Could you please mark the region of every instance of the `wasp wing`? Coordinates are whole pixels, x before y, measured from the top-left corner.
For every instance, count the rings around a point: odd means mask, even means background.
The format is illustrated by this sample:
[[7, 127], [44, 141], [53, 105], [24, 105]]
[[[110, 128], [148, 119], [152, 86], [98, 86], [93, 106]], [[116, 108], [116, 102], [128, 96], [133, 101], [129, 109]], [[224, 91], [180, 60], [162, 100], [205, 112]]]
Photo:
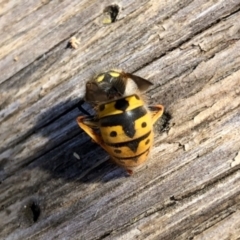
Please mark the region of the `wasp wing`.
[[128, 73], [127, 76], [133, 80], [137, 85], [139, 90], [142, 91], [146, 91], [149, 87], [153, 85], [154, 84], [149, 81], [145, 79], [138, 76], [134, 75]]

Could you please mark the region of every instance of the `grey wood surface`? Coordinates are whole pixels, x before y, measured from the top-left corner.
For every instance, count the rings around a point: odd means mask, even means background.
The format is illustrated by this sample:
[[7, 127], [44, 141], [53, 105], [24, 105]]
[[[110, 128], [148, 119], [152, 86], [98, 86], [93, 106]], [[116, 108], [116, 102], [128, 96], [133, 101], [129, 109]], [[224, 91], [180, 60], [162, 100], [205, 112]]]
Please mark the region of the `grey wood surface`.
[[[62, 1], [52, 0], [8, 1], [0, 0], [0, 7], [0, 176], [0, 239], [165, 239], [240, 239], [240, 15], [240, 0], [159, 1], [155, 0], [125, 1], [68, 0]], [[109, 156], [84, 133], [77, 126], [75, 118], [81, 114], [77, 108], [77, 103], [84, 93], [85, 83], [95, 74], [113, 67], [122, 69], [152, 81], [154, 85], [146, 94], [150, 104], [164, 104], [169, 122], [168, 128], [162, 129], [160, 124], [156, 126], [155, 144], [147, 168], [137, 172], [131, 178], [120, 168], [109, 161]], [[104, 9], [113, 3], [120, 7], [116, 22], [106, 25], [102, 23]], [[73, 37], [79, 40], [78, 48], [68, 48], [69, 41]]]

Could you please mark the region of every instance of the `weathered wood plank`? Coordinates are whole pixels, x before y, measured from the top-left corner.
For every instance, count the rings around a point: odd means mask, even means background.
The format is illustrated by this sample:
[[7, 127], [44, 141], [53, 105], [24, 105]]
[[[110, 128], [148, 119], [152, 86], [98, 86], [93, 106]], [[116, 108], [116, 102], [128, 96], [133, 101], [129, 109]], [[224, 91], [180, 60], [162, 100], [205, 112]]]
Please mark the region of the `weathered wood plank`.
[[[240, 127], [240, 23], [240, 1], [147, 1], [117, 1], [121, 9], [116, 23], [104, 26], [100, 22], [102, 11], [112, 2], [80, 1], [22, 1], [22, 3], [2, 2], [0, 27], [6, 32], [0, 31], [0, 69], [1, 73], [0, 100], [0, 134], [1, 138], [0, 151], [0, 236], [4, 239], [191, 239], [217, 239], [221, 236], [231, 239], [239, 238]], [[156, 142], [147, 168], [128, 178], [123, 170], [107, 161], [109, 157], [78, 128], [75, 119], [80, 114], [76, 107], [77, 100], [84, 94], [84, 84], [94, 73], [110, 66], [117, 66], [153, 81], [155, 85], [147, 94], [150, 102], [163, 104], [171, 117], [168, 131], [156, 133]], [[81, 42], [77, 50], [66, 49], [68, 41], [74, 34]], [[38, 216], [38, 206], [41, 212], [35, 223], [32, 211]], [[80, 160], [73, 156], [75, 152], [80, 156]], [[224, 232], [220, 236], [219, 229]]]

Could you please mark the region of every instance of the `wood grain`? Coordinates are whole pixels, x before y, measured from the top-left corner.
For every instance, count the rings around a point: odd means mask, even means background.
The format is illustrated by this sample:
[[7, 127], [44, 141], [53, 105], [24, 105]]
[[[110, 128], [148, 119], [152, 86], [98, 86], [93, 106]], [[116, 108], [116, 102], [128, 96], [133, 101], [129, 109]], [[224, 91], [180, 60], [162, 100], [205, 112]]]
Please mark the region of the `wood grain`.
[[[112, 1], [32, 1], [2, 1], [0, 12], [0, 137], [0, 239], [188, 239], [240, 239], [239, 213], [240, 209], [240, 26], [240, 0], [159, 1], [155, 0], [127, 1], [115, 1], [120, 10], [115, 23], [104, 25], [101, 21], [104, 10]], [[112, 67], [116, 67], [150, 80], [155, 84], [146, 94], [150, 104], [161, 104], [165, 106], [168, 125], [163, 131], [161, 120], [156, 126], [155, 145], [147, 167], [130, 177], [120, 168], [111, 163], [107, 154], [95, 144], [77, 126], [76, 117], [81, 114], [77, 108], [78, 101], [84, 94], [85, 84], [94, 74]], [[67, 48], [70, 37], [76, 37], [80, 43], [76, 49]], [[89, 106], [85, 105], [88, 110], [92, 111]]]

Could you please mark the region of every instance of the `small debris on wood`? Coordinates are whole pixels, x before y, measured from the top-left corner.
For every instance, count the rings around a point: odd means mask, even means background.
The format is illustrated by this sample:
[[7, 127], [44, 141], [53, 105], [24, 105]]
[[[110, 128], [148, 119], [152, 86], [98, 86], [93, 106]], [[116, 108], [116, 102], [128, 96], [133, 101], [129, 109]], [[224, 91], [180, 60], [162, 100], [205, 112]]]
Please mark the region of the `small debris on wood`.
[[71, 37], [68, 43], [68, 46], [67, 47], [75, 49], [77, 49], [80, 43], [80, 41], [75, 37]]
[[73, 155], [76, 159], [80, 160], [80, 156], [75, 152], [74, 151]]
[[110, 24], [114, 22], [115, 22], [119, 12], [119, 8], [118, 5], [111, 5], [109, 6], [104, 9], [102, 21], [103, 24]]

